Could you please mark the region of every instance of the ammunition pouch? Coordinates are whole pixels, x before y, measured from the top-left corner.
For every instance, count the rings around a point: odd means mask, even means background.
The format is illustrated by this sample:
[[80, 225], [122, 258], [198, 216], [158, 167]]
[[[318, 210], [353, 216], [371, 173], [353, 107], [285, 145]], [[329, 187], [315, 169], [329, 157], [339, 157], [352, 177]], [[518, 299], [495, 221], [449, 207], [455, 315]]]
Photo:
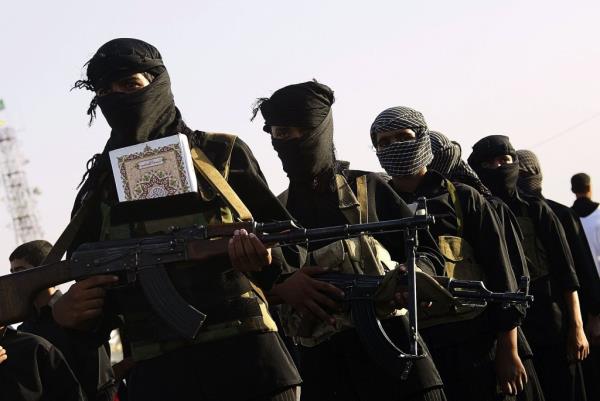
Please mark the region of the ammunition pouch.
[[[389, 254], [379, 242], [370, 236], [363, 236], [355, 238], [347, 239], [337, 241], [309, 253], [308, 264], [322, 267], [332, 272], [353, 274], [382, 276], [388, 271], [395, 268], [397, 263], [392, 260]], [[340, 313], [332, 314], [336, 321], [333, 326], [320, 321], [311, 316], [300, 316], [291, 306], [284, 304], [281, 311], [281, 320], [283, 329], [287, 336], [292, 337], [296, 343], [309, 347], [313, 347], [325, 341], [335, 334], [347, 329], [354, 327], [351, 320], [349, 307]], [[386, 311], [387, 317], [393, 316], [393, 311]]]
[[[370, 236], [361, 236], [355, 238], [340, 240], [331, 243], [318, 249], [309, 252], [306, 264], [321, 267], [333, 272], [366, 275], [382, 276], [397, 266], [387, 251], [377, 240]], [[353, 327], [350, 316], [349, 308], [341, 313], [333, 314], [336, 323], [332, 326], [316, 320], [311, 316], [302, 317], [290, 305], [282, 305], [281, 314], [282, 326], [287, 336], [292, 337], [294, 341], [304, 346], [311, 347], [318, 345], [340, 331]], [[336, 179], [336, 184], [340, 210], [350, 224], [354, 224], [368, 221], [368, 211], [367, 182], [365, 174], [356, 179], [358, 199], [354, 194], [343, 175], [337, 174]], [[383, 311], [388, 317], [400, 311], [391, 312]], [[283, 193], [279, 198], [287, 201], [287, 193]]]
[[[444, 275], [453, 279], [485, 281], [484, 269], [476, 262], [474, 251], [470, 244], [462, 237], [464, 225], [463, 212], [455, 186], [449, 180], [445, 180], [450, 199], [453, 204], [457, 218], [457, 226], [458, 236], [438, 236], [438, 242], [439, 248], [445, 261]], [[437, 297], [435, 292], [431, 300], [431, 307], [419, 308], [419, 325], [423, 328], [473, 319], [483, 312], [485, 308], [469, 306], [461, 306], [449, 301], [446, 294], [439, 293]]]

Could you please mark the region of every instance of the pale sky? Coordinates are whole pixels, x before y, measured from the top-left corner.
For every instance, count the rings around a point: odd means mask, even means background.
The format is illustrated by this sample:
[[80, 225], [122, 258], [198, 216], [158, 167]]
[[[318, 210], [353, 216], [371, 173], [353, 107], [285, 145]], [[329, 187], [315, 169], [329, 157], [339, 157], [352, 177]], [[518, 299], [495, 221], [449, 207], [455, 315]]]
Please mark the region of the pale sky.
[[[338, 158], [351, 161], [353, 168], [380, 170], [367, 133], [374, 116], [387, 107], [402, 105], [413, 107], [424, 113], [430, 127], [460, 142], [466, 159], [474, 142], [490, 134], [508, 134], [516, 148], [529, 148], [537, 153], [543, 165], [545, 196], [571, 205], [569, 176], [582, 170], [600, 181], [599, 155], [600, 93], [600, 3], [596, 1], [575, 2], [553, 1], [310, 1], [171, 1], [167, 2], [106, 0], [101, 2], [61, 1], [44, 2], [16, 1], [0, 3], [0, 95], [7, 107], [2, 116], [15, 126], [28, 161], [27, 170], [30, 184], [39, 189], [38, 208], [46, 238], [53, 243], [67, 224], [77, 185], [92, 154], [101, 151], [110, 130], [101, 116], [89, 129], [85, 112], [92, 94], [84, 91], [68, 91], [83, 74], [82, 66], [104, 42], [117, 37], [136, 37], [150, 42], [160, 50], [172, 79], [176, 102], [190, 128], [237, 134], [251, 146], [274, 192], [282, 191], [288, 183], [259, 118], [253, 124], [249, 121], [252, 102], [286, 85], [316, 78], [334, 89], [337, 100], [333, 108]], [[0, 264], [0, 275], [8, 272], [8, 255], [15, 246], [6, 205], [0, 200], [0, 253], [6, 262]]]

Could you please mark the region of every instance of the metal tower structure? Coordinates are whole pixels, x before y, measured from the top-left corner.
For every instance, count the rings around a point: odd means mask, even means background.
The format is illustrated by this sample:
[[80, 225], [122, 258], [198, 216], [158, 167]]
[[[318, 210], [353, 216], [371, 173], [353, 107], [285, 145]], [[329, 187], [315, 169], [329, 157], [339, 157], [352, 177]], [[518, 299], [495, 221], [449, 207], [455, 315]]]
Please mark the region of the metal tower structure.
[[[40, 226], [36, 209], [35, 196], [38, 192], [29, 186], [25, 170], [26, 160], [23, 156], [16, 134], [16, 130], [0, 118], [0, 181], [4, 189], [4, 198], [11, 220], [11, 224], [14, 232], [16, 245], [29, 241], [43, 238], [43, 233]], [[0, 98], [0, 111], [4, 109], [4, 104]]]

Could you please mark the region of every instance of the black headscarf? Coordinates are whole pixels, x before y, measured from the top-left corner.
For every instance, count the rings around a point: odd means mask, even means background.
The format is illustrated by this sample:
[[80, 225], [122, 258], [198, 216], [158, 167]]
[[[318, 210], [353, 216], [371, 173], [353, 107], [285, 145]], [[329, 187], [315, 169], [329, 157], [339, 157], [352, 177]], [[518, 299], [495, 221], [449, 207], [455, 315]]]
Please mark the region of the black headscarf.
[[528, 150], [518, 150], [517, 153], [519, 164], [519, 172], [518, 187], [525, 192], [538, 196], [542, 196], [542, 183], [543, 177], [541, 169], [541, 166], [537, 157], [534, 153]]
[[271, 133], [271, 126], [294, 127], [304, 129], [304, 133], [301, 138], [289, 140], [272, 139], [272, 143], [282, 162], [283, 167], [291, 181], [309, 182], [324, 171], [333, 168], [334, 163], [333, 126], [331, 107], [335, 100], [333, 91], [327, 86], [314, 81], [301, 83], [287, 86], [278, 90], [268, 99], [258, 99], [257, 106], [265, 120], [263, 131]]
[[154, 78], [149, 85], [133, 93], [110, 93], [101, 97], [95, 96], [87, 113], [93, 118], [95, 114], [95, 106], [99, 106], [112, 129], [110, 137], [102, 154], [90, 160], [87, 173], [92, 179], [92, 170], [106, 170], [108, 166], [107, 154], [110, 150], [174, 134], [179, 132], [189, 135], [191, 131], [185, 125], [175, 105], [169, 76], [158, 50], [153, 46], [141, 40], [128, 38], [113, 39], [100, 47], [96, 53], [87, 63], [87, 79], [75, 82], [75, 87], [96, 91], [106, 88], [114, 81], [136, 73], [150, 73]]
[[428, 167], [441, 173], [451, 180], [471, 186], [483, 195], [492, 195], [487, 187], [485, 187], [475, 172], [465, 161], [461, 159], [462, 151], [460, 145], [456, 142], [452, 141], [440, 132], [434, 131], [429, 131], [433, 159]]
[[[503, 135], [492, 135], [479, 140], [473, 147], [472, 153], [468, 159], [468, 163], [475, 171], [482, 181], [484, 185], [490, 189], [493, 194], [505, 200], [512, 197], [517, 192], [517, 182], [519, 175], [519, 170], [518, 157], [515, 150], [511, 144], [508, 137]], [[503, 155], [510, 155], [513, 159], [513, 163], [503, 165], [495, 169], [491, 169], [482, 167], [482, 162]]]

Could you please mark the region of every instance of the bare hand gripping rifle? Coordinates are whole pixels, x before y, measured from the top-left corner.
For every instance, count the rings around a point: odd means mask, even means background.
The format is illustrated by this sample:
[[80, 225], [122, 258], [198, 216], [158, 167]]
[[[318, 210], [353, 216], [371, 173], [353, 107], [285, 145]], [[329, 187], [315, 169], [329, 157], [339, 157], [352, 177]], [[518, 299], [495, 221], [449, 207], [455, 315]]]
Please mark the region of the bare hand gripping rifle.
[[[418, 334], [415, 260], [418, 230], [425, 229], [434, 221], [434, 216], [428, 215], [426, 209], [420, 208], [413, 217], [378, 222], [309, 229], [300, 228], [291, 221], [267, 223], [244, 222], [173, 229], [167, 234], [125, 240], [105, 241], [82, 244], [74, 251], [69, 260], [54, 263], [0, 277], [0, 326], [22, 321], [28, 317], [34, 297], [40, 290], [74, 280], [80, 280], [94, 275], [111, 274], [120, 276], [123, 286], [138, 282], [150, 304], [160, 318], [185, 339], [195, 339], [207, 316], [188, 303], [180, 296], [170, 280], [165, 269], [176, 262], [197, 261], [199, 269], [201, 263], [227, 254], [228, 243], [235, 230], [244, 229], [255, 234], [266, 244], [281, 246], [341, 239], [359, 236], [405, 231], [408, 260], [407, 264], [406, 283], [410, 295], [408, 308], [411, 328], [410, 353], [405, 353], [389, 339], [374, 311], [373, 296], [383, 277], [377, 276], [359, 276], [327, 273], [315, 278], [329, 282], [343, 289], [352, 307], [354, 321], [363, 340], [379, 350], [376, 354], [390, 351], [395, 358], [412, 359], [420, 357], [417, 347]], [[517, 293], [493, 293], [485, 289], [482, 282], [471, 282], [433, 277], [457, 298], [478, 303], [495, 302], [527, 304], [533, 300], [526, 288]]]

